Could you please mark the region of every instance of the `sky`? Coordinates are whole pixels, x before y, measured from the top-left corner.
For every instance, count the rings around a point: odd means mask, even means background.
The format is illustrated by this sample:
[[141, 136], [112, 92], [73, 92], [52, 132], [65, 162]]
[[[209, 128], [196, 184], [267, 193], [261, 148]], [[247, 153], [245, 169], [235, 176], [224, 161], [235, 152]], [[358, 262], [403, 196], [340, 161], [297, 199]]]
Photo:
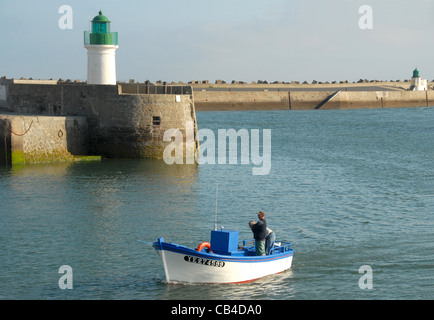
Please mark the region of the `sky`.
[[[89, 29], [90, 22], [100, 9], [111, 21], [111, 31], [119, 32], [119, 48], [116, 52], [117, 81], [180, 81], [205, 80], [246, 81], [316, 81], [401, 80], [411, 78], [413, 69], [417, 66], [423, 78], [434, 79], [434, 0], [261, 0], [157, 0], [0, 0], [0, 75], [10, 78], [57, 79], [87, 80], [87, 52], [83, 44], [83, 32]], [[72, 28], [63, 29], [59, 27], [59, 20], [65, 21], [63, 12], [59, 13], [61, 5], [69, 5], [72, 10]], [[372, 10], [372, 15], [359, 9], [368, 5]], [[372, 21], [372, 25], [366, 29], [368, 21]]]

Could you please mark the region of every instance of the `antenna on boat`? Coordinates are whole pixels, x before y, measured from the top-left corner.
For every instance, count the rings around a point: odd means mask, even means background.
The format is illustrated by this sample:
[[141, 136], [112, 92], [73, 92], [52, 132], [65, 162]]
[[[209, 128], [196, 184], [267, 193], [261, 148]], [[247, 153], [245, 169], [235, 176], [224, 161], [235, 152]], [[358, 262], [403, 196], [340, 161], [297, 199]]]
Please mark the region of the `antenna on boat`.
[[218, 207], [218, 183], [217, 181], [216, 192], [216, 205], [215, 220], [215, 226], [214, 230], [217, 231], [217, 223]]

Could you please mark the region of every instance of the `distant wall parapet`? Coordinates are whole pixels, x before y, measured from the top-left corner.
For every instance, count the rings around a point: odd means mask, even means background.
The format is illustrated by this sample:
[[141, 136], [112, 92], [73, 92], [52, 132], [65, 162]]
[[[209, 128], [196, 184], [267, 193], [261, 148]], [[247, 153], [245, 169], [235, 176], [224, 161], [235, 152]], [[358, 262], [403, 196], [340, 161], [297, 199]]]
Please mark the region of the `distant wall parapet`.
[[191, 86], [187, 85], [170, 85], [165, 82], [160, 84], [154, 84], [147, 81], [143, 83], [137, 83], [133, 82], [127, 83], [119, 83], [118, 86], [119, 90], [119, 94], [165, 94], [186, 95], [191, 95], [193, 91]]

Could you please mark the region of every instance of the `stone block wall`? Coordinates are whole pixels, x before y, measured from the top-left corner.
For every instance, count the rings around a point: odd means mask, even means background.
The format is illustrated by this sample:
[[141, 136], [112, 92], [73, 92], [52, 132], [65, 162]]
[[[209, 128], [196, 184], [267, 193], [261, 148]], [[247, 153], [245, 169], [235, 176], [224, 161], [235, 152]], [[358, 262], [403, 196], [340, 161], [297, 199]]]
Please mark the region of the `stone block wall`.
[[286, 110], [290, 109], [289, 102], [289, 92], [249, 91], [199, 91], [194, 93], [195, 104], [197, 111], [228, 110]]
[[3, 143], [0, 147], [2, 149], [0, 163], [3, 164], [19, 164], [40, 163], [60, 161], [72, 161], [75, 155], [83, 155], [87, 154], [87, 122], [85, 117], [63, 117], [8, 115], [4, 114], [0, 116], [0, 131]]
[[[162, 158], [164, 149], [169, 142], [163, 142], [164, 132], [169, 129], [178, 129], [184, 133], [188, 121], [193, 121], [196, 133], [197, 128], [194, 103], [191, 87], [187, 86], [158, 86], [157, 90], [158, 94], [147, 94], [142, 91], [152, 92], [141, 84], [103, 85], [89, 85], [81, 83], [39, 84], [18, 83], [10, 80], [0, 79], [0, 87], [2, 94], [0, 101], [0, 109], [14, 114], [65, 117], [84, 117], [87, 122], [87, 149], [90, 154], [120, 158]], [[68, 131], [75, 130], [72, 123], [64, 128]], [[137, 88], [140, 93], [134, 93]]]
[[162, 158], [164, 149], [168, 143], [163, 141], [163, 136], [166, 130], [171, 129], [179, 129], [185, 136], [186, 122], [191, 121], [196, 122], [194, 107], [193, 101], [189, 95], [149, 95], [120, 95], [116, 104], [111, 106], [107, 105], [104, 108], [105, 115], [100, 117], [100, 123], [93, 127], [98, 129], [94, 137], [97, 141], [94, 147], [95, 151], [109, 157], [126, 158]]

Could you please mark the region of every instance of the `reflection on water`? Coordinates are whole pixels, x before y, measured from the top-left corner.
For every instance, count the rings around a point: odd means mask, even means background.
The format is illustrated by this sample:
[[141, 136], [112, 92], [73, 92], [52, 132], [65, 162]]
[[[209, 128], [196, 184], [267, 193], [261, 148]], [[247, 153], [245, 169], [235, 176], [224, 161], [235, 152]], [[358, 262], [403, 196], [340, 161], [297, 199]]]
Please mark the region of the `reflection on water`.
[[9, 174], [11, 175], [24, 177], [27, 176], [61, 176], [68, 174], [72, 176], [86, 173], [86, 176], [93, 177], [99, 176], [104, 177], [135, 176], [136, 175], [149, 177], [154, 176], [164, 180], [185, 182], [189, 181], [192, 182], [199, 169], [199, 165], [195, 164], [187, 165], [188, 164], [181, 165], [175, 164], [171, 165], [167, 165], [164, 161], [152, 159], [132, 160], [127, 159], [123, 160], [118, 159], [116, 160], [104, 159], [100, 162], [83, 162], [71, 163], [73, 162], [24, 165], [4, 166], [0, 167], [0, 174], [5, 175]]
[[69, 167], [74, 165], [70, 162], [63, 163], [40, 164], [24, 165], [19, 165], [7, 166], [2, 169], [6, 172], [7, 171], [13, 176], [21, 177], [40, 176], [63, 176], [67, 171]]
[[[8, 281], [0, 285], [0, 291], [8, 297], [23, 298], [39, 298], [25, 289], [35, 272], [42, 276], [37, 283], [53, 283], [50, 287], [42, 286], [43, 295], [57, 295], [50, 290], [56, 290], [56, 272], [61, 265], [71, 265], [74, 271], [75, 293], [100, 296], [99, 289], [119, 281], [119, 271], [126, 278], [133, 277], [127, 273], [135, 269], [142, 270], [146, 267], [141, 246], [136, 243], [137, 239], [155, 240], [162, 235], [161, 227], [169, 223], [174, 230], [171, 234], [184, 233], [187, 227], [185, 220], [176, 221], [172, 218], [180, 213], [194, 212], [194, 188], [198, 173], [197, 165], [177, 165], [169, 166], [158, 160], [105, 160], [100, 163], [84, 163], [17, 166], [3, 168], [0, 172], [0, 201], [2, 205], [0, 241], [6, 249], [1, 252], [0, 269]], [[2, 286], [12, 282], [15, 287], [12, 292]], [[153, 248], [150, 254], [156, 254]]]
[[181, 300], [200, 297], [205, 297], [209, 300], [218, 300], [223, 298], [230, 300], [247, 300], [278, 299], [291, 299], [293, 294], [294, 289], [292, 285], [293, 274], [292, 270], [288, 270], [282, 273], [268, 276], [252, 282], [236, 284], [200, 284], [172, 283], [166, 284], [166, 289], [158, 299], [169, 300]]

